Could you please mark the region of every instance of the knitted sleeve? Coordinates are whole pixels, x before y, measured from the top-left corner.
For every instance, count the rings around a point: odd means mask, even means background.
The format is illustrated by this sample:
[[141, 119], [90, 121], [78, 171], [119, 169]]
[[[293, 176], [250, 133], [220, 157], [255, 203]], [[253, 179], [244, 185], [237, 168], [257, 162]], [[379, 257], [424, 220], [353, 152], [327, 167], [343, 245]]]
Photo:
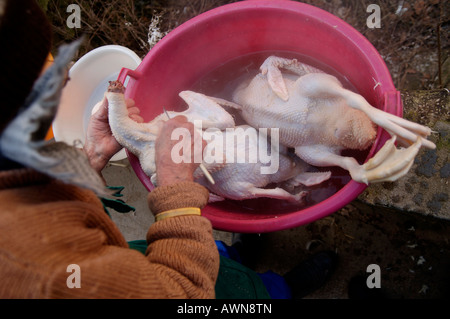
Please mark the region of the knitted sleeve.
[[[149, 229], [147, 237], [149, 244], [146, 255], [129, 248], [118, 228], [104, 211], [101, 202], [92, 192], [44, 178], [36, 178], [29, 174], [0, 173], [0, 201], [2, 205], [0, 212], [0, 277], [2, 281], [0, 288], [0, 298], [212, 298], [216, 295], [214, 290], [219, 268], [219, 257], [212, 233], [211, 223], [203, 216], [179, 216], [155, 222]], [[180, 204], [205, 205], [208, 196], [193, 197], [191, 191], [196, 185], [180, 189], [171, 188], [172, 195], [168, 195], [169, 190], [162, 189], [149, 197], [158, 208], [165, 209], [174, 201]], [[187, 199], [192, 195], [188, 202], [176, 201], [173, 196]], [[197, 194], [205, 194], [204, 190]]]
[[[148, 258], [160, 266], [161, 275], [168, 282], [175, 282], [168, 287], [179, 286], [186, 287], [189, 295], [196, 289], [203, 286], [212, 279], [212, 275], [218, 273], [218, 264], [214, 261], [219, 258], [214, 241], [211, 241], [212, 235], [212, 229], [208, 220], [200, 216], [179, 216], [156, 222], [150, 228], [146, 238], [149, 244], [147, 251]], [[148, 199], [150, 209], [155, 215], [168, 210], [186, 207], [195, 207], [202, 208], [208, 203], [209, 193], [202, 185], [192, 182], [184, 182], [171, 185], [158, 187], [149, 194]], [[174, 276], [175, 272], [183, 269], [184, 276]], [[206, 265], [213, 268], [200, 267], [200, 265]], [[174, 270], [173, 265], [178, 265]], [[208, 228], [208, 232], [203, 231]]]
[[207, 189], [199, 184], [194, 182], [182, 182], [176, 184], [158, 187], [153, 190], [148, 196], [149, 207], [153, 214], [155, 215], [164, 211], [186, 207], [197, 207], [202, 208], [208, 203], [209, 193]]

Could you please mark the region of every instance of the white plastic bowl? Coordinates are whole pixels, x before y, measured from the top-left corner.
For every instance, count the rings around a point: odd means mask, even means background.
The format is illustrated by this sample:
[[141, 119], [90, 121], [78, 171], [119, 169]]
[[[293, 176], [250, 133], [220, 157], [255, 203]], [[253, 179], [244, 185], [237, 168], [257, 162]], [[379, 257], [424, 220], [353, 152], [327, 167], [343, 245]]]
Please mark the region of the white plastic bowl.
[[[141, 63], [141, 59], [132, 51], [125, 47], [117, 45], [107, 45], [95, 49], [82, 56], [71, 68], [69, 72], [70, 79], [63, 90], [61, 100], [58, 111], [52, 126], [54, 136], [56, 141], [62, 141], [74, 146], [74, 142], [78, 140], [84, 143], [85, 139], [87, 126], [94, 106], [101, 100], [108, 86], [108, 81], [116, 80], [120, 71], [123, 67], [134, 69]], [[124, 149], [113, 156], [111, 161], [117, 161], [126, 158], [126, 154]]]

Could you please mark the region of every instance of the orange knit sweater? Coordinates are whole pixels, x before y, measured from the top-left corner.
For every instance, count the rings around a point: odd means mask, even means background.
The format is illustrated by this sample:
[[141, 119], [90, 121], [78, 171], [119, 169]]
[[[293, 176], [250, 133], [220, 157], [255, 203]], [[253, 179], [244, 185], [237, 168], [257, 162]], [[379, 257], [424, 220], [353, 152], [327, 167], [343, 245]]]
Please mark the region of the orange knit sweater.
[[[165, 219], [154, 223], [150, 228], [147, 235], [148, 247], [146, 256], [130, 248], [119, 230], [105, 212], [100, 200], [90, 191], [56, 181], [29, 169], [0, 172], [0, 298], [214, 298], [214, 288], [219, 266], [219, 256], [214, 241], [210, 222], [202, 216], [182, 216]], [[202, 207], [206, 204], [208, 196], [207, 190], [191, 181], [175, 185], [157, 188], [149, 194], [149, 204], [154, 213], [175, 208], [193, 206]], [[66, 281], [73, 271], [67, 267], [72, 264], [79, 265], [79, 288], [69, 288]]]

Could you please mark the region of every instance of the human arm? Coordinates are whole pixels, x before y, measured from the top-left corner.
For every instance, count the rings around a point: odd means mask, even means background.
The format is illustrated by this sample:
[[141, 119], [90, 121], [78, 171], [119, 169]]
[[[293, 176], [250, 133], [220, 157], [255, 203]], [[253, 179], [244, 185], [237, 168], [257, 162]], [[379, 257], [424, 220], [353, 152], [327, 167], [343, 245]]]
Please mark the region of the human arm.
[[193, 160], [200, 154], [195, 154], [195, 142], [200, 142], [202, 147], [196, 151], [202, 151], [206, 144], [204, 140], [197, 141], [193, 139], [187, 140], [186, 149], [191, 149], [191, 160], [186, 163], [176, 163], [172, 161], [171, 151], [174, 145], [180, 141], [170, 139], [174, 129], [185, 129], [194, 137], [194, 127], [184, 116], [178, 116], [164, 123], [155, 142], [155, 156], [158, 185], [148, 196], [149, 208], [155, 216], [176, 209], [183, 215], [155, 221], [151, 226], [147, 234], [148, 247], [146, 257], [156, 269], [158, 280], [153, 284], [158, 286], [162, 298], [176, 297], [180, 298], [214, 298], [214, 290], [219, 264], [218, 252], [214, 242], [211, 224], [206, 218], [196, 215], [183, 214], [183, 210], [195, 208], [201, 209], [207, 204], [209, 195], [207, 189], [193, 181], [193, 173], [199, 165]]
[[[0, 198], [4, 204], [0, 226], [5, 231], [0, 242], [0, 276], [8, 280], [0, 290], [0, 297], [29, 298], [214, 298], [219, 264], [219, 257], [212, 233], [211, 223], [202, 216], [181, 216], [160, 220], [151, 225], [147, 237], [149, 245], [145, 256], [129, 247], [117, 227], [104, 211], [100, 202], [92, 192], [43, 177], [37, 177], [35, 172], [12, 172], [0, 178]], [[177, 207], [203, 207], [208, 201], [208, 191], [192, 181], [177, 182], [154, 189], [148, 197], [153, 213]], [[66, 282], [72, 274], [66, 270], [69, 265], [78, 265], [80, 270], [80, 288], [70, 288]]]
[[[170, 138], [174, 129], [181, 128], [187, 129], [193, 138], [194, 134], [194, 127], [184, 116], [178, 116], [164, 123], [156, 142], [156, 167], [159, 186], [149, 194], [148, 199], [150, 209], [157, 218], [166, 212], [175, 210], [183, 215], [176, 217], [172, 217], [160, 220], [154, 223], [146, 236], [149, 246], [147, 251], [149, 258], [156, 260], [163, 265], [170, 265], [173, 261], [174, 256], [167, 252], [167, 245], [171, 246], [173, 251], [177, 251], [176, 258], [185, 265], [184, 276], [179, 278], [180, 282], [184, 282], [186, 273], [189, 280], [191, 288], [205, 287], [210, 286], [209, 291], [214, 286], [218, 270], [218, 253], [212, 235], [211, 223], [204, 217], [196, 215], [188, 215], [191, 208], [197, 208], [201, 209], [208, 203], [209, 193], [207, 189], [193, 181], [193, 173], [200, 165], [193, 160], [199, 156], [195, 152], [194, 142], [201, 142], [202, 147], [197, 151], [202, 151], [206, 144], [204, 140], [196, 141], [191, 138], [186, 146], [192, 150], [191, 160], [186, 163], [173, 163], [171, 155], [171, 151], [176, 142]], [[167, 229], [173, 227], [178, 230], [174, 233], [168, 233]], [[197, 269], [196, 274], [188, 269]], [[189, 241], [190, 245], [183, 244], [184, 241]], [[186, 215], [182, 214], [184, 209]]]

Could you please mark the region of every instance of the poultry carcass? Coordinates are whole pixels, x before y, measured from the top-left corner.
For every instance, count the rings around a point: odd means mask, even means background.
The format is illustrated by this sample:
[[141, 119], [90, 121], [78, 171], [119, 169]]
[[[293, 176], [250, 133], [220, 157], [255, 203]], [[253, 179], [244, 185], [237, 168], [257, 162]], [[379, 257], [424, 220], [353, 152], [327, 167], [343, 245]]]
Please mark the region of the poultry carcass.
[[[296, 157], [288, 153], [285, 147], [278, 148], [278, 145], [269, 143], [266, 135], [248, 126], [234, 127], [234, 122], [232, 116], [210, 99], [199, 93], [188, 91], [181, 95], [189, 105], [189, 109], [184, 112], [169, 112], [170, 117], [181, 114], [186, 115], [189, 121], [196, 123], [200, 120], [204, 119], [201, 126], [207, 130], [202, 131], [203, 138], [209, 142], [204, 151], [206, 155], [203, 163], [216, 182], [214, 185], [208, 182], [202, 170], [197, 169], [194, 175], [195, 180], [206, 187], [211, 191], [210, 201], [219, 201], [225, 198], [238, 200], [262, 197], [267, 197], [301, 202], [306, 193], [303, 191], [297, 194], [292, 194], [279, 187], [269, 189], [264, 187], [272, 183], [287, 182], [292, 186], [296, 186], [302, 184], [308, 186], [318, 184], [330, 177], [331, 172], [308, 172], [311, 167]], [[143, 170], [151, 179], [152, 183], [156, 185], [155, 158], [154, 142], [159, 132], [162, 122], [168, 120], [168, 116], [164, 112], [148, 123], [136, 123], [128, 117], [123, 93], [124, 89], [121, 83], [117, 81], [111, 83], [106, 95], [109, 105], [109, 120], [112, 132], [119, 143], [132, 152], [139, 158]], [[265, 155], [270, 156], [270, 160], [262, 160], [259, 155], [254, 161], [248, 160], [252, 154], [261, 154], [260, 147], [267, 147]], [[263, 167], [275, 165], [273, 172], [262, 174]], [[230, 148], [227, 144], [229, 140], [235, 141]]]
[[[125, 88], [120, 81], [111, 81], [108, 90], [105, 94], [109, 105], [108, 117], [111, 130], [118, 143], [127, 149], [139, 158], [140, 164], [143, 170], [148, 176], [152, 176], [156, 172], [155, 161], [155, 141], [161, 128], [162, 123], [168, 119], [166, 114], [162, 113], [149, 123], [138, 123], [129, 118], [124, 95]], [[190, 122], [195, 123], [196, 120], [201, 122], [203, 128], [215, 128], [224, 129], [235, 125], [233, 117], [220, 106], [212, 100], [201, 94], [190, 91], [182, 91], [179, 95], [188, 105], [188, 109], [182, 112], [168, 112], [171, 116], [180, 115], [184, 115]]]
[[[194, 174], [194, 180], [208, 188], [212, 193], [210, 197], [210, 202], [226, 199], [240, 200], [264, 197], [286, 200], [301, 203], [308, 191], [301, 191], [293, 195], [282, 187], [277, 187], [282, 183], [291, 187], [302, 185], [307, 186], [315, 185], [330, 178], [332, 172], [315, 172], [312, 167], [293, 154], [288, 152], [287, 148], [274, 143], [270, 143], [269, 138], [265, 133], [247, 125], [242, 125], [224, 131], [216, 130], [207, 130], [203, 133], [203, 137], [208, 143], [205, 149], [203, 163], [216, 182], [214, 185], [210, 184], [202, 171], [198, 168]], [[265, 188], [270, 184], [277, 185], [273, 188]], [[156, 183], [155, 174], [152, 178], [152, 182]]]
[[[261, 72], [251, 79], [241, 84], [233, 93], [232, 102], [216, 98], [214, 99], [220, 104], [238, 109], [246, 123], [256, 128], [279, 128], [280, 143], [288, 147], [295, 148], [295, 153], [308, 164], [320, 167], [337, 166], [349, 171], [353, 180], [367, 184], [372, 182], [393, 181], [406, 174], [411, 166], [416, 155], [421, 146], [433, 149], [435, 145], [425, 138], [432, 132], [429, 128], [382, 111], [373, 107], [360, 95], [344, 88], [337, 78], [311, 66], [293, 60], [272, 56], [267, 58], [260, 68]], [[368, 148], [376, 139], [376, 125], [382, 126], [392, 137], [367, 164], [360, 165], [353, 157], [340, 156], [343, 149], [363, 150]], [[408, 148], [399, 149], [395, 148], [395, 140]], [[282, 73], [279, 69], [287, 69], [291, 73]]]

